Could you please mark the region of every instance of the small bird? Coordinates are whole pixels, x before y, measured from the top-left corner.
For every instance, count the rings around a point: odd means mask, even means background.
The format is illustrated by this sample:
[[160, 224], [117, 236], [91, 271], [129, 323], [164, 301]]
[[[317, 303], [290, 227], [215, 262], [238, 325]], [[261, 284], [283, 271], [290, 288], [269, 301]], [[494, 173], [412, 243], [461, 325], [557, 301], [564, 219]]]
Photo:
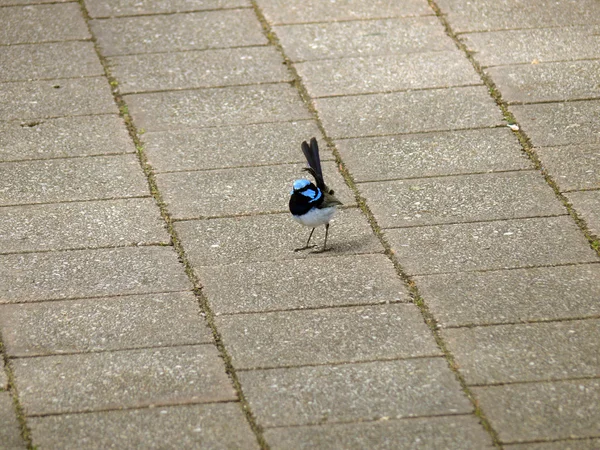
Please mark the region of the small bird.
[[309, 145], [306, 141], [302, 142], [301, 147], [309, 167], [304, 169], [314, 177], [316, 185], [306, 179], [299, 179], [294, 181], [289, 204], [289, 208], [293, 218], [302, 225], [312, 228], [307, 242], [305, 246], [294, 250], [299, 251], [314, 247], [309, 245], [313, 233], [316, 227], [321, 225], [325, 225], [326, 231], [323, 248], [315, 253], [320, 253], [327, 250], [327, 242], [329, 223], [336, 211], [336, 207], [343, 204], [334, 195], [334, 191], [328, 188], [324, 182], [322, 172], [318, 146], [316, 138], [312, 138]]

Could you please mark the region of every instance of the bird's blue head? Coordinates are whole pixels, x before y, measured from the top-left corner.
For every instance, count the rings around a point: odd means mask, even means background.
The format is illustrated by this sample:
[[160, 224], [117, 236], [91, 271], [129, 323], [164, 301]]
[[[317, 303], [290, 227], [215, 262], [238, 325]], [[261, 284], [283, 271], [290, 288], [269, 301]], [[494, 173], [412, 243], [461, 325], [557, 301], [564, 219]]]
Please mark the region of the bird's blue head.
[[[299, 180], [295, 180], [293, 184], [293, 189], [294, 191], [298, 191], [306, 187], [310, 184], [309, 180], [305, 179], [297, 179]], [[289, 193], [292, 194], [293, 192]]]
[[307, 201], [310, 203], [313, 203], [317, 201], [321, 198], [322, 194], [320, 189], [308, 180], [304, 179], [294, 180], [293, 187], [293, 191], [290, 192], [291, 196], [295, 193], [301, 194], [302, 196], [307, 197]]

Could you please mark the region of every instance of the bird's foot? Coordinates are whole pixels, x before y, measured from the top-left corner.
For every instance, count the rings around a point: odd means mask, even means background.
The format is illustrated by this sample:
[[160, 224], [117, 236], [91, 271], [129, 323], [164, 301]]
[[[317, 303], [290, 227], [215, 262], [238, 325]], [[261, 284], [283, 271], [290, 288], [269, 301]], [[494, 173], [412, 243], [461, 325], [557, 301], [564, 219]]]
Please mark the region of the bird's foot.
[[310, 253], [317, 254], [327, 252], [331, 250], [331, 247], [328, 248], [324, 247], [318, 250], [313, 251]]
[[303, 247], [294, 249], [294, 252], [298, 252], [302, 251], [316, 247], [316, 245], [308, 245]]

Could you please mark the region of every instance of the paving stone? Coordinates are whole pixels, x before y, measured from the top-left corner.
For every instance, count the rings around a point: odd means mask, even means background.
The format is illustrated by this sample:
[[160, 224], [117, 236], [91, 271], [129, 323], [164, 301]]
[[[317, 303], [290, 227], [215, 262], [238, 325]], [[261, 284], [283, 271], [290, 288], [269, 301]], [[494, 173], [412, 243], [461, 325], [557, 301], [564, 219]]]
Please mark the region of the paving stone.
[[322, 98], [314, 101], [325, 128], [332, 138], [353, 137], [473, 128], [491, 127], [501, 125], [503, 120], [500, 111], [489, 95], [486, 88], [477, 86], [457, 88], [427, 90], [343, 97]]
[[419, 0], [410, 0], [399, 4], [383, 0], [365, 2], [358, 0], [348, 0], [329, 2], [313, 0], [305, 1], [295, 0], [291, 1], [281, 0], [260, 0], [258, 4], [268, 21], [274, 24], [287, 24], [296, 23], [342, 21], [346, 20], [371, 19], [425, 15], [430, 15], [434, 12], [428, 7], [427, 3]]
[[502, 446], [508, 450], [594, 450], [600, 448], [600, 439], [579, 439], [575, 440], [565, 440], [541, 443], [531, 443], [508, 445]]
[[112, 74], [119, 80], [119, 92], [126, 93], [149, 91], [185, 89], [291, 81], [291, 74], [283, 63], [281, 55], [274, 46], [235, 48], [219, 50], [210, 50], [155, 54], [144, 54], [115, 57], [109, 59]]
[[[306, 163], [300, 164], [201, 171], [165, 173], [156, 175], [156, 181], [171, 214], [175, 219], [186, 219], [270, 212], [289, 211], [288, 203], [293, 180], [306, 177], [302, 170]], [[329, 186], [335, 189], [335, 196], [346, 205], [355, 204], [354, 197], [337, 170], [334, 162], [323, 162], [323, 172]]]
[[443, 356], [417, 307], [412, 304], [386, 304], [388, 305], [364, 306], [304, 311], [278, 312], [255, 314], [230, 315], [218, 317], [215, 323], [232, 358], [232, 364], [238, 369], [293, 366], [403, 358], [408, 357]]
[[526, 133], [536, 147], [548, 147], [586, 143], [600, 143], [600, 136], [597, 126], [600, 120], [600, 101], [577, 101], [579, 102], [556, 103], [528, 105], [515, 105], [510, 108], [521, 127]]
[[[335, 216], [329, 229], [328, 244], [329, 251], [318, 254], [307, 252], [294, 252], [294, 249], [304, 246], [310, 233], [309, 229], [295, 222], [289, 213], [246, 217], [225, 218], [197, 221], [175, 222], [175, 228], [185, 247], [187, 255], [196, 267], [228, 264], [238, 262], [265, 261], [299, 258], [318, 259], [322, 257], [383, 252], [383, 247], [373, 232], [364, 215], [357, 209], [342, 209]], [[314, 231], [312, 243], [322, 247], [325, 232], [323, 226]]]
[[123, 248], [58, 252], [0, 255], [0, 279], [9, 280], [0, 286], [0, 303], [11, 303], [58, 299], [179, 291], [190, 289], [190, 283], [172, 248], [160, 247], [127, 247]]
[[[78, 3], [74, 2], [62, 4], [18, 6], [4, 7], [0, 9], [0, 23], [5, 24], [0, 30], [0, 45], [70, 40], [82, 40], [91, 38]], [[70, 26], [63, 26], [66, 22]]]
[[194, 170], [263, 165], [270, 165], [305, 161], [300, 148], [300, 143], [315, 136], [321, 143], [321, 161], [332, 160], [333, 156], [324, 146], [324, 142], [315, 121], [299, 121], [210, 128], [145, 133], [142, 137], [146, 154], [150, 163], [157, 172]]
[[122, 119], [115, 115], [100, 115], [96, 116], [83, 116], [40, 120], [28, 123], [15, 121], [7, 122], [0, 122], [0, 134], [4, 138], [0, 142], [0, 160], [21, 160], [55, 158], [79, 156], [88, 156], [104, 154], [135, 153], [135, 148]]
[[[117, 107], [113, 99], [109, 85], [105, 77], [91, 78], [67, 79], [3, 83], [3, 88], [0, 92], [0, 117], [4, 120], [23, 120], [49, 118], [63, 116], [76, 116], [81, 115], [118, 113]], [[31, 122], [34, 126], [36, 121]]]
[[60, 250], [83, 248], [151, 244], [168, 244], [170, 239], [158, 209], [152, 198], [143, 199], [125, 199], [106, 201], [77, 202], [58, 204], [4, 207], [0, 216], [0, 229], [5, 230], [0, 236], [0, 253], [12, 253], [29, 251]]
[[210, 345], [189, 346], [52, 356], [18, 359], [12, 360], [21, 402], [26, 415], [42, 415], [46, 414], [169, 405], [226, 401], [236, 400], [236, 395], [216, 347]]
[[39, 44], [0, 47], [0, 81], [23, 81], [36, 79], [73, 78], [105, 75], [92, 42], [73, 41], [71, 42], [63, 42]]
[[446, 132], [335, 140], [335, 144], [345, 164], [356, 182], [450, 175], [473, 173], [529, 169], [533, 167], [520, 146], [513, 133], [507, 128], [467, 130]]
[[503, 29], [558, 27], [570, 25], [600, 23], [600, 5], [595, 0], [570, 0], [558, 2], [546, 2], [542, 4], [534, 2], [522, 2], [518, 0], [508, 0], [499, 2], [492, 0], [478, 0], [466, 2], [458, 0], [438, 0], [436, 3], [451, 25], [455, 32], [496, 30]]
[[21, 431], [16, 416], [12, 398], [10, 393], [0, 391], [0, 422], [2, 425], [0, 428], [0, 442], [2, 442], [2, 448], [14, 450], [26, 449], [27, 445], [21, 436]]
[[450, 351], [455, 357], [461, 372], [468, 384], [485, 384], [527, 381], [553, 380], [577, 377], [596, 377], [600, 375], [600, 321], [592, 319], [560, 322], [492, 326], [484, 327], [449, 329], [443, 331], [442, 335]]
[[[284, 264], [279, 261], [260, 262], [216, 267], [203, 267], [198, 269], [198, 274], [204, 286], [204, 291], [216, 315], [237, 313], [326, 307], [330, 306], [359, 305], [409, 301], [406, 289], [396, 274], [392, 264], [383, 255], [342, 256], [327, 258], [319, 258], [312, 263], [309, 259], [288, 261]], [[317, 280], [319, 283], [307, 283], [307, 280]], [[237, 320], [224, 318], [223, 320]]]
[[567, 194], [568, 199], [575, 209], [577, 213], [586, 223], [587, 227], [596, 237], [600, 237], [600, 191], [586, 191], [584, 192], [572, 192]]
[[589, 99], [600, 97], [600, 61], [565, 61], [523, 65], [493, 67], [487, 70], [505, 101], [510, 104]]
[[0, 359], [0, 391], [8, 389], [8, 378], [6, 373], [5, 370], [4, 358]]
[[212, 342], [212, 334], [200, 316], [198, 304], [191, 291], [165, 294], [150, 294], [116, 297], [46, 302], [29, 304], [0, 305], [0, 324], [6, 352], [11, 356], [29, 356], [140, 348], [156, 346], [186, 345]]
[[127, 95], [125, 98], [137, 126], [147, 131], [160, 131], [190, 128], [213, 127], [271, 122], [286, 122], [305, 119], [312, 119], [311, 115], [303, 104], [297, 90], [286, 83], [280, 84], [232, 87], [175, 92], [153, 93]]
[[473, 416], [456, 415], [456, 416], [419, 418], [343, 424], [335, 424], [282, 428], [265, 429], [264, 436], [273, 449], [305, 450], [320, 448], [343, 448], [349, 450], [361, 450], [365, 449], [380, 450], [415, 449], [419, 448], [442, 449], [458, 448], [466, 450], [476, 450], [493, 447], [490, 438]]
[[440, 325], [444, 327], [528, 321], [533, 320], [556, 320], [600, 316], [600, 305], [595, 299], [600, 298], [600, 264], [584, 265], [534, 268], [503, 271], [457, 273], [414, 277], [414, 281], [429, 308]]
[[527, 267], [592, 262], [599, 261], [581, 232], [569, 216], [560, 217], [520, 219], [480, 223], [445, 225], [386, 230], [385, 234], [404, 270], [411, 275]]
[[600, 379], [517, 384], [500, 386], [478, 387], [472, 388], [493, 428], [498, 432], [501, 441], [515, 443], [521, 441], [546, 440], [595, 436], [600, 435], [600, 411], [597, 406], [600, 401]]
[[166, 0], [149, 2], [140, 2], [136, 0], [115, 0], [105, 1], [85, 0], [86, 7], [91, 17], [95, 18], [104, 17], [114, 17], [136, 15], [159, 14], [179, 12], [209, 10], [226, 8], [247, 7], [251, 6], [250, 1], [246, 0]]
[[427, 51], [454, 50], [455, 46], [445, 33], [442, 25], [436, 17], [411, 17], [404, 18], [295, 25], [276, 26], [273, 32], [278, 36], [286, 54], [294, 62], [321, 59], [332, 59], [352, 57], [397, 54], [420, 53]]
[[60, 1], [56, 2], [53, 0], [0, 0], [0, 5], [3, 6], [7, 6], [24, 5], [31, 4], [54, 3], [59, 3], [64, 1], [65, 2], [70, 1], [68, 0], [58, 0]]
[[443, 358], [420, 359], [323, 366], [238, 372], [246, 397], [259, 423], [266, 427], [317, 424], [380, 419], [386, 417], [390, 419], [424, 415], [442, 415], [471, 412], [472, 407]]
[[261, 26], [252, 9], [193, 12], [183, 14], [153, 15], [94, 20], [90, 22], [92, 32], [96, 38], [104, 56], [110, 56], [142, 53], [169, 52], [242, 46], [263, 45], [268, 43]]
[[0, 188], [0, 206], [11, 205], [126, 197], [149, 196], [149, 188], [136, 156], [130, 155], [98, 156], [87, 158], [61, 159], [0, 163], [0, 176], [5, 182], [4, 188]]
[[434, 88], [483, 84], [468, 60], [457, 50], [448, 51], [352, 58], [313, 61], [295, 64], [295, 66], [311, 97], [317, 97], [360, 94], [402, 90]]
[[460, 35], [470, 52], [474, 52], [474, 58], [483, 66], [490, 66], [555, 61], [569, 61], [600, 58], [600, 26], [596, 25], [578, 26], [497, 31], [483, 33], [477, 33]]
[[378, 223], [382, 228], [507, 219], [526, 217], [558, 215], [565, 214], [566, 210], [538, 171], [519, 171], [513, 172], [491, 173], [366, 183], [358, 185], [360, 192], [366, 199]]
[[591, 145], [579, 144], [580, 145], [541, 148], [535, 149], [541, 161], [544, 168], [558, 185], [561, 192], [583, 189], [595, 189], [600, 188], [600, 144]]

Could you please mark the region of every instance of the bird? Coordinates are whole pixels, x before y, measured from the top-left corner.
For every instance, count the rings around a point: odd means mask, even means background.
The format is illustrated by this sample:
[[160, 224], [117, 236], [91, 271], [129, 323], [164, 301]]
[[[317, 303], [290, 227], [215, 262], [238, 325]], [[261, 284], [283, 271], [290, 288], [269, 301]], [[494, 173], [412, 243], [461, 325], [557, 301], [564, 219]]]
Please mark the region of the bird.
[[315, 228], [324, 224], [326, 230], [324, 243], [322, 249], [313, 253], [319, 253], [327, 251], [327, 243], [329, 224], [336, 211], [337, 207], [343, 203], [334, 196], [334, 190], [327, 187], [323, 179], [317, 139], [313, 137], [310, 141], [310, 146], [305, 140], [300, 146], [309, 166], [303, 169], [315, 178], [316, 185], [307, 179], [298, 179], [293, 182], [293, 188], [290, 193], [289, 208], [294, 220], [303, 225], [312, 228], [305, 246], [293, 250], [300, 251], [315, 247], [309, 245]]

